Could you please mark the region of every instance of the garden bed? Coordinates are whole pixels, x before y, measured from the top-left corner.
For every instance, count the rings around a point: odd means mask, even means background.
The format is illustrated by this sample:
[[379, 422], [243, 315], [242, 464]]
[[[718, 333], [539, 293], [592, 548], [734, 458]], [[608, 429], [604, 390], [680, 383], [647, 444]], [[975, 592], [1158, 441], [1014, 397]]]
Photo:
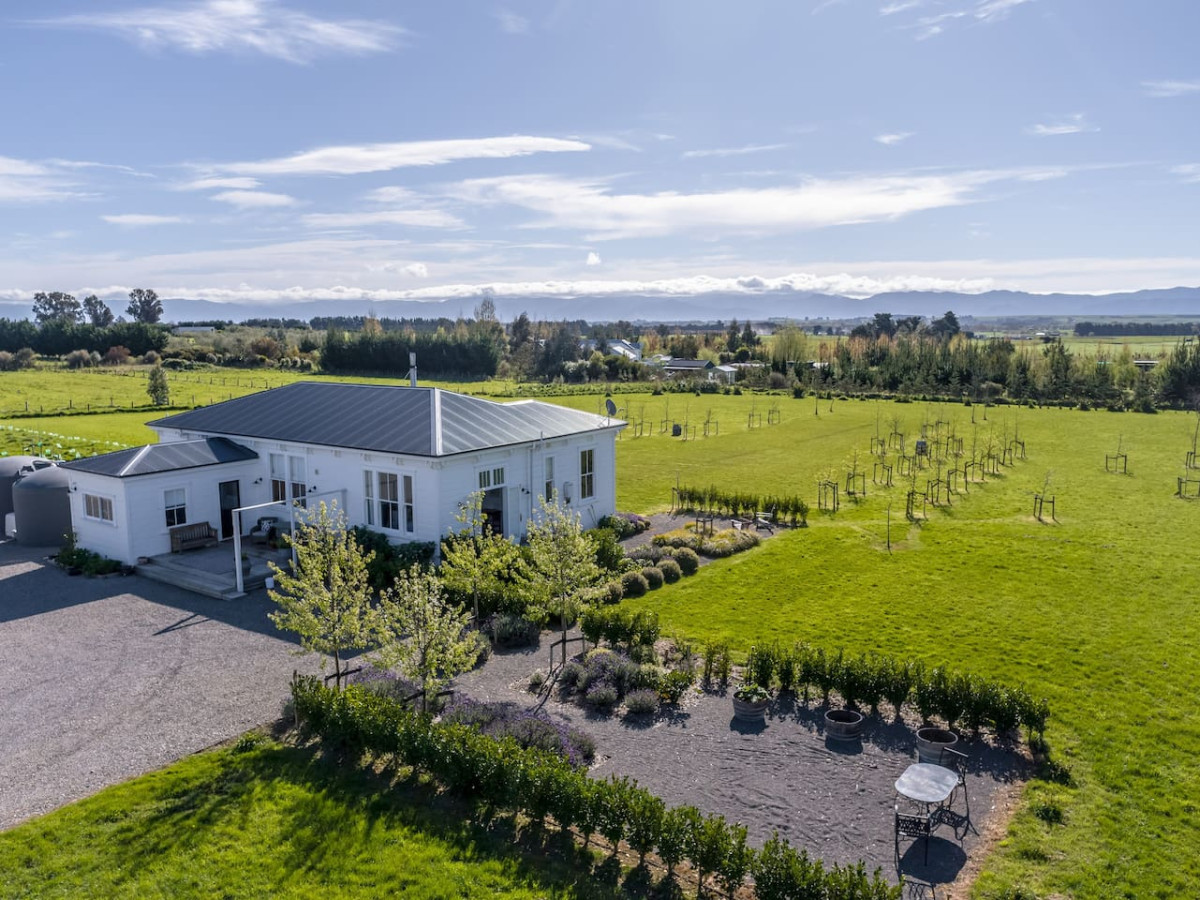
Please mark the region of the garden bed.
[[[826, 709], [817, 698], [806, 704], [788, 694], [772, 699], [763, 726], [734, 721], [729, 690], [691, 691], [677, 707], [664, 706], [656, 716], [604, 714], [574, 700], [528, 691], [529, 673], [549, 663], [549, 639], [544, 634], [541, 647], [495, 653], [485, 666], [456, 680], [456, 687], [473, 698], [541, 706], [551, 716], [587, 731], [597, 742], [593, 776], [628, 775], [672, 805], [690, 804], [747, 825], [751, 842], [759, 847], [774, 831], [829, 863], [851, 864], [863, 858], [869, 870], [880, 866], [888, 878], [895, 880], [893, 829], [894, 781], [916, 759], [916, 717], [895, 723], [890, 712], [867, 717], [862, 742], [827, 741], [823, 717]], [[906, 876], [948, 886], [973, 869], [990, 836], [1003, 826], [1020, 783], [1028, 777], [1030, 766], [1026, 753], [976, 738], [959, 744], [970, 756], [969, 792], [975, 833], [968, 833], [961, 847], [945, 829], [933, 837], [928, 868], [909, 852], [902, 863]], [[948, 894], [939, 888], [938, 896], [956, 896], [961, 884]]]
[[[646, 531], [619, 541], [627, 553], [635, 548], [651, 544], [656, 536], [682, 529], [695, 524], [697, 518], [693, 515], [678, 513], [659, 513], [647, 517], [650, 521], [650, 527]], [[790, 530], [783, 526], [774, 526], [774, 534], [765, 530], [756, 532], [751, 525], [748, 530], [757, 534], [761, 540], [766, 540], [783, 530]], [[717, 519], [714, 523], [715, 529], [720, 530], [731, 527], [729, 519]], [[707, 565], [715, 560], [700, 553], [699, 557], [701, 565]]]

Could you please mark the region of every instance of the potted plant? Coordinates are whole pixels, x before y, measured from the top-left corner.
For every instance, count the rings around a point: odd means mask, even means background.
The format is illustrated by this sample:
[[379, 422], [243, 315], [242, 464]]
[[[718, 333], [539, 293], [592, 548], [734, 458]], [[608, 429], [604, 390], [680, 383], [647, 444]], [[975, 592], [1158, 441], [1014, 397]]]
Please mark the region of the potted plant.
[[734, 715], [736, 719], [747, 721], [764, 721], [770, 693], [764, 688], [755, 684], [743, 684], [733, 694]]
[[917, 734], [917, 745], [919, 762], [924, 763], [941, 764], [943, 755], [942, 751], [947, 748], [954, 748], [958, 741], [958, 736], [951, 730], [931, 725], [927, 725], [918, 729]]
[[863, 714], [855, 709], [828, 709], [824, 715], [826, 735], [830, 740], [848, 741], [860, 739], [864, 720]]

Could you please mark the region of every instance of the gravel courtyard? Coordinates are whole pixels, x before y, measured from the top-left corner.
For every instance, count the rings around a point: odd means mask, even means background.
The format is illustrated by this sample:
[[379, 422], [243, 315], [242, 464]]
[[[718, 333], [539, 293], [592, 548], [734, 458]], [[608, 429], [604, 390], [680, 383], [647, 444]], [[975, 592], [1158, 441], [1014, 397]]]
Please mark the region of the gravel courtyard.
[[96, 579], [69, 576], [45, 560], [46, 551], [0, 542], [0, 785], [0, 828], [5, 828], [229, 738], [279, 715], [293, 669], [315, 671], [316, 657], [292, 657], [295, 645], [281, 638], [265, 616], [271, 604], [262, 590], [233, 603], [214, 600], [133, 576]]
[[537, 706], [594, 736], [598, 748], [593, 776], [629, 775], [672, 805], [689, 804], [747, 825], [751, 841], [759, 846], [775, 831], [829, 863], [850, 864], [861, 859], [894, 882], [901, 871], [912, 884], [911, 896], [935, 896], [943, 900], [963, 896], [986, 847], [1001, 835], [1022, 781], [1029, 776], [1025, 757], [981, 740], [967, 741], [963, 749], [970, 753], [969, 795], [973, 827], [960, 843], [946, 827], [931, 840], [928, 865], [923, 861], [924, 844], [902, 843], [899, 873], [896, 866], [893, 832], [894, 781], [916, 757], [914, 722], [894, 723], [889, 710], [878, 719], [870, 717], [863, 741], [847, 744], [826, 740], [819, 698], [806, 705], [785, 698], [773, 701], [765, 726], [748, 726], [733, 719], [730, 699], [723, 693], [692, 692], [679, 710], [649, 720], [593, 713], [574, 702], [561, 702], [556, 693], [536, 695], [526, 690], [531, 671], [548, 667], [551, 636], [544, 633], [538, 649], [496, 652], [484, 667], [456, 679], [455, 686], [472, 698]]

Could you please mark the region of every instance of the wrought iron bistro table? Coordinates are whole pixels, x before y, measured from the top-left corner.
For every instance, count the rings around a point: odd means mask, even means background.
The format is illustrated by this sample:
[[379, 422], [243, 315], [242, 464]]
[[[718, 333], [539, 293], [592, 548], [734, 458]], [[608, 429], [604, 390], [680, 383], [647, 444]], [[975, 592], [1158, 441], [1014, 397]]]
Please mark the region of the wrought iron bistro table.
[[909, 766], [894, 784], [898, 794], [926, 806], [940, 806], [948, 800], [958, 784], [958, 775], [955, 771], [936, 764], [918, 763]]

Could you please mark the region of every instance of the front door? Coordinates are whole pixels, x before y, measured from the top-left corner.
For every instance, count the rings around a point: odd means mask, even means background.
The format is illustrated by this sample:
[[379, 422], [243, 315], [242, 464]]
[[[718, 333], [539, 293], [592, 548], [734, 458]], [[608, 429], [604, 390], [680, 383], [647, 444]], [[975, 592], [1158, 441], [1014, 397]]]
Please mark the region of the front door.
[[220, 531], [222, 540], [232, 538], [234, 530], [233, 518], [233, 512], [241, 506], [240, 497], [240, 481], [233, 480], [219, 483], [220, 515]]

